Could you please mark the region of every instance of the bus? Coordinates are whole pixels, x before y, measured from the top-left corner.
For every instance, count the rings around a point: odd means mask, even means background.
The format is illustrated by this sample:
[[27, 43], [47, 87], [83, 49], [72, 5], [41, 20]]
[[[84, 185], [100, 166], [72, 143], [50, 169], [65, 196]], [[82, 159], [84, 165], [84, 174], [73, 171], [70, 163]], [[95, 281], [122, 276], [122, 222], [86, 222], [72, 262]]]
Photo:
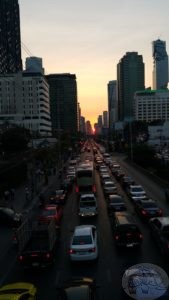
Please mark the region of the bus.
[[94, 166], [92, 161], [83, 161], [85, 162], [81, 162], [77, 167], [76, 172], [76, 187], [75, 189], [77, 194], [80, 195], [83, 193], [95, 193], [96, 191], [95, 181], [94, 170]]

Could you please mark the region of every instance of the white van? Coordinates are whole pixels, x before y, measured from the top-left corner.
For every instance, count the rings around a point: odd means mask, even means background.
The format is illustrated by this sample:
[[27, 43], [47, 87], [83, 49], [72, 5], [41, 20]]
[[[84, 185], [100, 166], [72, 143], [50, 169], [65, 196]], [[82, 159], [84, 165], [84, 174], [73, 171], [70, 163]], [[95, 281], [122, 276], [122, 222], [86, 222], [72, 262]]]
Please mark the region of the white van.
[[94, 193], [86, 193], [88, 194], [83, 194], [80, 196], [79, 205], [79, 216], [82, 217], [89, 217], [96, 216], [98, 213], [97, 201], [95, 196]]

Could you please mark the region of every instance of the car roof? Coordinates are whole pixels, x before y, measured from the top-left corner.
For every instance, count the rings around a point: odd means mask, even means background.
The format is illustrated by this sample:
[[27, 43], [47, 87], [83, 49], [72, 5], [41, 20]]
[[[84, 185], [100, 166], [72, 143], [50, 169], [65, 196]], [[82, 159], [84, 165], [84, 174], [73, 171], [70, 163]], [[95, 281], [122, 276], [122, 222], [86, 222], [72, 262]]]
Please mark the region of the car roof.
[[165, 225], [169, 225], [169, 216], [165, 216], [167, 217], [156, 217], [151, 219], [151, 220], [158, 219], [165, 227]]
[[71, 300], [86, 300], [90, 299], [89, 296], [89, 286], [85, 285], [80, 285], [82, 286], [77, 286], [69, 287], [65, 289], [66, 297], [66, 299]]
[[81, 198], [91, 197], [95, 198], [95, 197], [94, 193], [88, 193], [86, 194], [82, 194], [80, 198], [83, 199]]
[[91, 225], [79, 225], [81, 226], [76, 226], [74, 231], [74, 235], [76, 236], [81, 235], [89, 235], [91, 231], [92, 228], [95, 228], [95, 226]]
[[122, 225], [127, 224], [132, 224], [130, 223], [135, 224], [136, 224], [136, 223], [133, 217], [130, 213], [126, 212], [115, 212], [115, 216], [118, 221], [119, 224]]

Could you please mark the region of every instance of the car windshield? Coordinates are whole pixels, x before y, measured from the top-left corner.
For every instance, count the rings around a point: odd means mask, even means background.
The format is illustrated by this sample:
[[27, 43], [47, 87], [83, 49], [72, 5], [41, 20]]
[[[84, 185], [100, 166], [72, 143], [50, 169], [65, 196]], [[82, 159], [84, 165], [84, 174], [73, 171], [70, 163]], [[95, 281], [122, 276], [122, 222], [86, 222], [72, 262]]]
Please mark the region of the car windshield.
[[120, 232], [124, 232], [133, 233], [138, 232], [138, 230], [137, 226], [133, 225], [135, 224], [131, 225], [132, 224], [128, 225], [124, 224], [126, 225], [122, 225], [118, 227], [118, 231]]
[[42, 212], [42, 216], [45, 217], [52, 216], [56, 214], [56, 210], [45, 210]]
[[147, 202], [146, 203], [142, 203], [142, 206], [145, 208], [157, 208], [157, 205], [154, 203], [153, 203], [149, 202], [151, 203]]
[[94, 197], [92, 196], [85, 196], [87, 197], [83, 197], [82, 196], [81, 201], [85, 202], [88, 201], [94, 201]]
[[110, 202], [113, 204], [124, 204], [124, 201], [122, 199], [116, 198], [114, 199], [110, 199]]
[[96, 206], [96, 205], [95, 201], [81, 201], [80, 203], [80, 207], [91, 207]]
[[133, 187], [132, 190], [132, 192], [144, 192], [143, 188], [141, 187]]
[[72, 245], [83, 245], [92, 244], [92, 239], [90, 235], [83, 235], [81, 236], [74, 236]]
[[56, 196], [58, 195], [62, 195], [63, 194], [63, 190], [58, 190], [55, 192]]
[[115, 186], [114, 183], [110, 182], [105, 182], [105, 186], [106, 188], [109, 187], [114, 187]]

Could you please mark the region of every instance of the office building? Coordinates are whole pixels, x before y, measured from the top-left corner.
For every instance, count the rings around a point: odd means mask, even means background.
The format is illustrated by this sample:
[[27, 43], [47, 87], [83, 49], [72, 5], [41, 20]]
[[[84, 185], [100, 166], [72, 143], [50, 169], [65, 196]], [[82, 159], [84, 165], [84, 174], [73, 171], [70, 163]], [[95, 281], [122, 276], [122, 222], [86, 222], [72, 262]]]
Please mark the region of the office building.
[[100, 115], [99, 114], [97, 123], [99, 127], [102, 127], [103, 124], [102, 115]]
[[48, 84], [44, 77], [38, 73], [25, 73], [19, 72], [15, 74], [4, 75], [0, 75], [0, 124], [2, 125], [6, 123], [13, 125], [15, 124], [29, 129], [34, 136], [51, 136], [52, 131], [51, 128], [50, 112], [49, 97], [49, 91]]
[[108, 113], [109, 125], [109, 129], [113, 129], [114, 124], [117, 120], [118, 116], [118, 106], [117, 89], [117, 81], [115, 80], [111, 80], [113, 81], [109, 81], [107, 88], [108, 88]]
[[78, 127], [78, 112], [77, 91], [76, 74], [62, 73], [60, 74], [52, 74], [46, 75], [47, 80], [49, 84], [50, 105], [51, 113], [52, 129], [54, 134], [57, 134], [59, 132], [67, 132], [68, 134], [77, 133]]
[[138, 91], [135, 93], [134, 100], [134, 119], [138, 121], [143, 121], [150, 122], [155, 120], [168, 121], [169, 121], [169, 90], [147, 90], [143, 91]]
[[18, 0], [0, 0], [0, 74], [4, 74], [15, 73], [19, 71], [22, 71], [21, 48], [20, 27], [20, 22], [19, 7]]
[[26, 60], [26, 65], [25, 63], [26, 69], [27, 74], [28, 72], [32, 73], [36, 72], [34, 73], [39, 73], [44, 74], [44, 69], [42, 63], [42, 58], [36, 57], [27, 57]]
[[108, 128], [108, 112], [107, 111], [103, 111], [103, 127]]
[[127, 52], [121, 59], [118, 64], [117, 67], [117, 75], [118, 97], [118, 121], [131, 121], [133, 117], [133, 105], [134, 93], [139, 90], [144, 90], [144, 65], [142, 55], [140, 55], [136, 52]]
[[153, 56], [153, 89], [156, 90], [162, 89], [166, 89], [168, 84], [168, 56], [166, 50], [166, 42], [159, 39], [155, 41], [154, 40], [152, 44]]

